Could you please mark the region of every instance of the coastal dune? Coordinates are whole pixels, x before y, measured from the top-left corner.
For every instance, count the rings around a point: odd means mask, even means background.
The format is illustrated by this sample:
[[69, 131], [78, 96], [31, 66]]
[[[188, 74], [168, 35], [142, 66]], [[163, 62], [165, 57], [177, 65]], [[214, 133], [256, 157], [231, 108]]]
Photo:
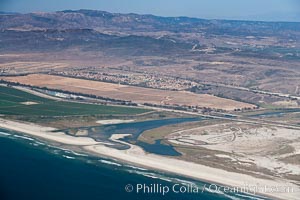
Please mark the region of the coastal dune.
[[[105, 146], [104, 143], [97, 142], [91, 138], [85, 137], [75, 137], [67, 135], [61, 132], [53, 132], [54, 128], [40, 126], [35, 124], [19, 122], [2, 119], [0, 119], [0, 128], [9, 129], [48, 140], [54, 141], [63, 144], [80, 146], [85, 150], [107, 157], [113, 158], [148, 168], [174, 173], [180, 175], [187, 176], [196, 179], [205, 180], [212, 183], [217, 183], [221, 185], [226, 185], [239, 188], [248, 187], [258, 187], [256, 192], [263, 195], [270, 196], [277, 199], [285, 199], [294, 200], [299, 199], [300, 186], [279, 178], [267, 179], [258, 178], [247, 175], [214, 168], [198, 164], [172, 158], [151, 154], [145, 153], [141, 147], [129, 144], [131, 148], [127, 150], [118, 150]], [[278, 187], [287, 187], [292, 188], [292, 192], [276, 192], [272, 193], [263, 191], [263, 188]], [[124, 134], [122, 135], [114, 135], [110, 138], [115, 141], [116, 141], [125, 136]]]

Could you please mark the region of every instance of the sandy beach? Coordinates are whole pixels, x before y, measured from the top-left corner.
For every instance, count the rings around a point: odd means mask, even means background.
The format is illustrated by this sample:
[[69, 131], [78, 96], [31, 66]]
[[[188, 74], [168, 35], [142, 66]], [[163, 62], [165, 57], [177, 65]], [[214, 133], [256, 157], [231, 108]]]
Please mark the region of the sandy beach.
[[[242, 188], [247, 186], [250, 187], [257, 187], [257, 193], [265, 195], [277, 199], [285, 199], [294, 200], [299, 199], [299, 195], [300, 187], [295, 184], [279, 178], [269, 179], [270, 180], [253, 177], [252, 176], [223, 170], [189, 162], [180, 160], [173, 158], [160, 156], [158, 155], [145, 153], [140, 147], [130, 144], [131, 148], [127, 150], [118, 150], [105, 146], [101, 143], [97, 142], [91, 138], [83, 137], [73, 137], [60, 132], [53, 133], [54, 128], [44, 127], [30, 123], [17, 122], [8, 120], [0, 119], [0, 127], [3, 128], [25, 133], [26, 134], [53, 141], [63, 144], [80, 146], [87, 151], [93, 152], [97, 154], [127, 162], [140, 166], [172, 173], [185, 176], [191, 177], [195, 179], [204, 180], [208, 182]], [[287, 187], [292, 188], [293, 192], [288, 193], [280, 192], [269, 192], [271, 191], [263, 192], [265, 187]], [[115, 141], [127, 135], [113, 135], [111, 139]]]
[[64, 144], [71, 145], [76, 145], [80, 146], [100, 144], [91, 138], [83, 137], [74, 137], [67, 135], [62, 132], [51, 132], [57, 129], [47, 127], [43, 127], [35, 124], [27, 123], [23, 123], [12, 121], [1, 119], [0, 120], [0, 127], [6, 129], [8, 129], [28, 134], [34, 136], [57, 142]]

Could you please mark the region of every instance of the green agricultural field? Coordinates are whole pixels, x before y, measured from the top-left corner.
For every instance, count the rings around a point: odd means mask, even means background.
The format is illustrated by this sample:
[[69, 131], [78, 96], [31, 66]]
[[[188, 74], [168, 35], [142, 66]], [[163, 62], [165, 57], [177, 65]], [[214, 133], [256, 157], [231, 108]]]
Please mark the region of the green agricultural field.
[[62, 101], [57, 101], [36, 96], [32, 94], [28, 93], [9, 87], [0, 86], [0, 114], [4, 115], [33, 116], [65, 116], [88, 115], [131, 115], [144, 113], [150, 110], [136, 108], [116, 106], [110, 106], [90, 104], [77, 103]]

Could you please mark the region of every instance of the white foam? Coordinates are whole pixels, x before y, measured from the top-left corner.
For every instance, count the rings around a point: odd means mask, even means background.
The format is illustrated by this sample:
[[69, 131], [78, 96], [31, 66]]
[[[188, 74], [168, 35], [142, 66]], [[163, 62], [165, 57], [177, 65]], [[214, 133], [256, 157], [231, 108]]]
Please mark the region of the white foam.
[[129, 165], [126, 166], [134, 169], [142, 170], [143, 171], [147, 171], [147, 169], [142, 168]]
[[[229, 199], [234, 200], [241, 200], [241, 198], [236, 197], [225, 194], [223, 195]], [[247, 198], [248, 198], [248, 197], [247, 196]]]
[[0, 135], [8, 136], [11, 135], [11, 134], [3, 132], [0, 132]]
[[142, 174], [143, 176], [155, 179], [159, 179], [161, 178], [152, 174]]
[[183, 179], [174, 178], [174, 180], [181, 183], [181, 184], [192, 185], [197, 185], [193, 182], [191, 181], [181, 180]]
[[236, 194], [236, 196], [239, 196], [245, 198], [245, 197], [248, 198], [255, 200], [263, 200], [263, 198], [256, 197], [245, 195], [247, 194]]
[[73, 151], [69, 151], [73, 154], [79, 156], [83, 156], [88, 157], [88, 155], [79, 153]]
[[35, 143], [40, 145], [44, 145], [46, 144], [41, 142], [35, 141]]
[[102, 163], [118, 166], [122, 166], [122, 165], [117, 163], [105, 160], [98, 160]]
[[172, 179], [169, 179], [165, 177], [158, 175], [157, 175], [153, 173], [142, 172], [138, 171], [134, 171], [134, 173], [142, 175], [146, 177], [147, 177], [155, 179], [160, 179], [168, 182], [172, 182]]
[[22, 136], [18, 135], [13, 135], [14, 137], [19, 138], [25, 139], [28, 140], [33, 141], [35, 140], [29, 137]]
[[69, 156], [65, 155], [61, 155], [64, 157], [68, 159], [74, 159], [76, 158]]

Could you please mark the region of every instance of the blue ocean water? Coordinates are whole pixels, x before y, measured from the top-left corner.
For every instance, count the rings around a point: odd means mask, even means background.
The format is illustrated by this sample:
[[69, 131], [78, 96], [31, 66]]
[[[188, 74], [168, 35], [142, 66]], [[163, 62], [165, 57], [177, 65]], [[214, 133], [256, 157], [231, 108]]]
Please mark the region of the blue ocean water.
[[70, 200], [84, 200], [89, 199], [98, 200], [117, 200], [121, 199], [123, 200], [166, 199], [175, 200], [179, 199], [190, 200], [199, 199], [203, 200], [236, 199], [259, 199], [250, 195], [238, 194], [234, 194], [214, 193], [206, 191], [198, 193], [179, 193], [169, 192], [163, 196], [161, 193], [157, 194], [130, 192], [125, 192], [125, 186], [130, 184], [134, 187], [138, 184], [144, 184], [149, 186], [155, 184], [171, 188], [176, 183], [183, 185], [187, 185], [192, 183], [200, 187], [207, 183], [196, 181], [189, 179], [135, 167], [113, 160], [96, 157], [74, 152], [70, 150], [62, 148], [58, 148], [19, 133], [0, 129], [0, 200], [17, 200], [21, 199], [40, 200]]

